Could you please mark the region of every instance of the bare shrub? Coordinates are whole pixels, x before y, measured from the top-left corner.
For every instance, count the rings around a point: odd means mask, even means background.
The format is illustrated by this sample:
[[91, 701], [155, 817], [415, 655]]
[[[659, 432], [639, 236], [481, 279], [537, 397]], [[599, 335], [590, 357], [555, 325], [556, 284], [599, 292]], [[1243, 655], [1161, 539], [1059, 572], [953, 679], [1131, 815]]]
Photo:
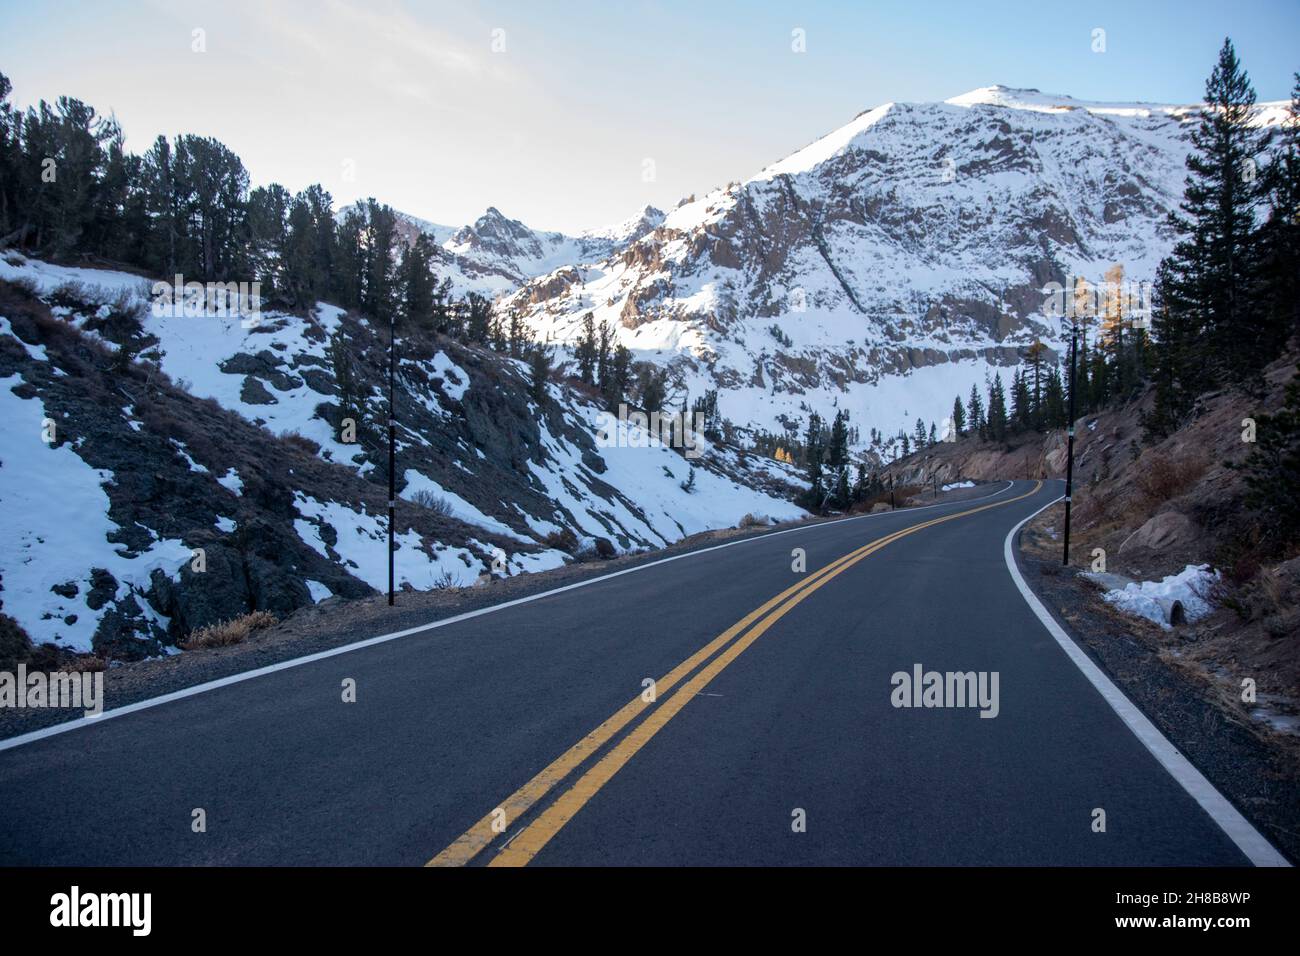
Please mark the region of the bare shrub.
[[103, 657], [93, 653], [77, 655], [68, 662], [64, 669], [71, 672], [97, 672], [106, 670], [107, 665]]
[[39, 297], [39, 284], [32, 278], [28, 276], [22, 276], [17, 279], [12, 281], [11, 284], [27, 296], [35, 297]]
[[194, 630], [178, 646], [185, 650], [228, 646], [242, 643], [255, 631], [270, 627], [278, 623], [276, 618], [267, 611], [255, 611], [233, 619]]
[[754, 527], [766, 527], [770, 522], [766, 516], [761, 516], [750, 513], [746, 513], [739, 521], [737, 527], [742, 529]]
[[280, 438], [288, 444], [313, 456], [319, 454], [321, 447], [319, 443], [295, 430], [289, 430], [281, 433]]
[[97, 310], [99, 304], [91, 289], [81, 282], [73, 281], [69, 281], [59, 284], [50, 294], [48, 300], [51, 306], [60, 306], [79, 312], [92, 312]]
[[1139, 471], [1135, 482], [1138, 488], [1154, 507], [1179, 496], [1191, 488], [1208, 467], [1204, 460], [1188, 458], [1174, 459], [1149, 455], [1152, 460], [1147, 463], [1139, 462]]
[[452, 516], [452, 507], [447, 500], [428, 489], [420, 489], [411, 494], [409, 501], [439, 516], [448, 517]]
[[546, 535], [542, 542], [547, 548], [573, 553], [579, 546], [579, 541], [570, 529], [562, 528]]

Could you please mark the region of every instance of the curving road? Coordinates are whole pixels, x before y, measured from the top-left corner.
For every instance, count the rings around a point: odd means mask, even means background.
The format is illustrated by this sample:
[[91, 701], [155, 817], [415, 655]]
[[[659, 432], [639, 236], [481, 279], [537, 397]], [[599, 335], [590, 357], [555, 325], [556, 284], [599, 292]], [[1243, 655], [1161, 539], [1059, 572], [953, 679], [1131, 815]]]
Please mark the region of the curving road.
[[[503, 865], [884, 864], [1242, 865], [1269, 861], [1267, 844], [1192, 779], [1177, 779], [1121, 717], [1026, 601], [1008, 567], [1003, 547], [1012, 528], [1062, 494], [1061, 482], [986, 485], [983, 498], [799, 528], [693, 553], [385, 642], [362, 647], [33, 740], [0, 743], [0, 864], [290, 864]], [[937, 671], [997, 675], [997, 700], [978, 706], [900, 707], [897, 674], [910, 674]], [[356, 681], [356, 702], [342, 702], [344, 680]], [[194, 809], [205, 811], [206, 833], [191, 829]], [[806, 571], [792, 571], [795, 548], [805, 551]]]

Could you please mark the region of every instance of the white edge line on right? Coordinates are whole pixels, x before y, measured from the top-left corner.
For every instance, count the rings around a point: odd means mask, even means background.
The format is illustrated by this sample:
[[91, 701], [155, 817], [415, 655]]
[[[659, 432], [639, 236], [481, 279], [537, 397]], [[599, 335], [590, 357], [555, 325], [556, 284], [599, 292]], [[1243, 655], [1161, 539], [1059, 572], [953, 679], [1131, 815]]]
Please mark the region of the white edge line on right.
[[1062, 500], [1062, 495], [1028, 516], [1012, 528], [1004, 541], [1004, 558], [1012, 579], [1029, 607], [1067, 655], [1143, 745], [1227, 835], [1254, 866], [1289, 867], [1290, 863], [1208, 780], [1129, 699], [1069, 636], [1024, 581], [1016, 562], [1013, 547], [1017, 535], [1023, 526], [1043, 511]]

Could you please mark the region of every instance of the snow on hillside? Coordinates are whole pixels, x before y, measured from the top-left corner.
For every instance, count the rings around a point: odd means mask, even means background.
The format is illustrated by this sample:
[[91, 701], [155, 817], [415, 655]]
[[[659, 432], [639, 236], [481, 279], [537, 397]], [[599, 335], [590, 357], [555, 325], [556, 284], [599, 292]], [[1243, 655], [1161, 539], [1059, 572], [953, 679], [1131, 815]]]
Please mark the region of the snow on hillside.
[[[109, 499], [103, 487], [113, 481], [113, 473], [88, 466], [68, 443], [53, 448], [43, 440], [48, 425], [41, 401], [17, 397], [12, 389], [24, 382], [19, 374], [0, 378], [0, 414], [5, 424], [0, 431], [0, 583], [5, 613], [16, 619], [30, 635], [53, 637], [56, 630], [65, 645], [86, 651], [111, 599], [146, 589], [155, 568], [172, 576], [192, 555], [181, 541], [163, 538], [150, 528], [155, 543], [145, 552], [128, 558], [108, 539], [120, 529], [109, 517]], [[94, 569], [106, 569], [118, 584], [102, 601], [87, 602], [98, 586]], [[55, 429], [63, 424], [52, 419]]]
[[[398, 454], [405, 502], [425, 491], [441, 501], [451, 519], [478, 531], [451, 544], [410, 530], [398, 534], [395, 560], [399, 587], [471, 586], [484, 572], [513, 574], [555, 567], [571, 558], [542, 540], [553, 533], [570, 532], [583, 542], [606, 537], [616, 552], [658, 547], [702, 530], [735, 525], [747, 513], [788, 521], [805, 514], [791, 503], [740, 484], [700, 466], [691, 492], [684, 490], [692, 464], [672, 449], [644, 446], [643, 436], [623, 434], [619, 447], [593, 449], [601, 411], [552, 385], [558, 417], [525, 407], [521, 414], [535, 419], [542, 455], [525, 463], [529, 500], [491, 478], [499, 464], [459, 436], [464, 427], [463, 401], [500, 390], [500, 382], [481, 379], [488, 369], [517, 381], [526, 394], [524, 364], [484, 353], [477, 367], [440, 349], [426, 363], [405, 358], [402, 391], [426, 414], [403, 422]], [[156, 568], [173, 580], [191, 556], [189, 545], [148, 529], [155, 544], [130, 559], [118, 552], [106, 486], [113, 474], [90, 467], [78, 455], [76, 442], [51, 449], [41, 439], [44, 410], [40, 398], [21, 398], [12, 391], [23, 376], [0, 378], [0, 402], [7, 421], [0, 452], [0, 599], [33, 639], [88, 650], [104, 610], [87, 606], [93, 568], [108, 569], [117, 582], [116, 597], [141, 596]], [[333, 389], [327, 354], [328, 336], [349, 320], [335, 307], [321, 302], [310, 320], [268, 312], [257, 327], [245, 328], [237, 317], [143, 315], [143, 332], [156, 338], [163, 372], [197, 398], [206, 398], [277, 435], [295, 433], [319, 445], [317, 456], [366, 479], [376, 466], [356, 444], [340, 444], [325, 411]], [[292, 486], [293, 531], [304, 545], [374, 589], [387, 587], [384, 510], [356, 502], [355, 492], [333, 501], [318, 483], [311, 492]], [[150, 285], [138, 276], [112, 271], [70, 268], [12, 256], [0, 260], [0, 280], [25, 281], [47, 298], [70, 282], [91, 303], [124, 298], [147, 304]], [[234, 535], [241, 524], [234, 503], [244, 495], [247, 473], [195, 459], [192, 448], [168, 435], [169, 445], [190, 472], [213, 484], [210, 527], [219, 535]], [[110, 307], [79, 309], [55, 304], [50, 313], [113, 349], [91, 321]], [[28, 364], [48, 363], [45, 347], [20, 340], [1, 316], [0, 335], [19, 343]], [[137, 432], [147, 424], [124, 395], [119, 422]], [[332, 593], [315, 575], [305, 583], [314, 601]], [[797, 485], [793, 470], [771, 462], [772, 476]], [[165, 630], [167, 621], [140, 599], [140, 606]], [[77, 586], [69, 598], [49, 589], [69, 582]], [[419, 384], [425, 374], [437, 387]]]

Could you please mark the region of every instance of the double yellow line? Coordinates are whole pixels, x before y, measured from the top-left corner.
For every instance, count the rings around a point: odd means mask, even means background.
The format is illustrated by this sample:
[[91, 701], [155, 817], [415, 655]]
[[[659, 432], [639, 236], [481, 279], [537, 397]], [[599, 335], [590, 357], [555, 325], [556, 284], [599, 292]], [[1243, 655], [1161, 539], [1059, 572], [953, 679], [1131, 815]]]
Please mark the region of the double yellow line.
[[498, 853], [489, 866], [522, 866], [527, 864], [633, 756], [695, 696], [785, 614], [815, 591], [852, 566], [895, 541], [929, 527], [1024, 499], [1039, 491], [1042, 481], [1026, 494], [913, 525], [862, 546], [823, 567], [750, 612], [655, 683], [655, 699], [670, 690], [721, 649], [727, 648], [689, 680], [671, 697], [657, 707], [639, 695], [617, 711], [502, 802], [425, 865], [432, 866], [461, 866], [470, 862], [508, 827], [530, 810], [591, 755], [616, 736], [646, 710], [655, 709]]

